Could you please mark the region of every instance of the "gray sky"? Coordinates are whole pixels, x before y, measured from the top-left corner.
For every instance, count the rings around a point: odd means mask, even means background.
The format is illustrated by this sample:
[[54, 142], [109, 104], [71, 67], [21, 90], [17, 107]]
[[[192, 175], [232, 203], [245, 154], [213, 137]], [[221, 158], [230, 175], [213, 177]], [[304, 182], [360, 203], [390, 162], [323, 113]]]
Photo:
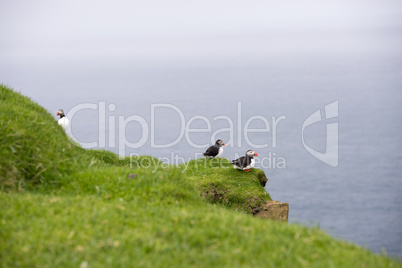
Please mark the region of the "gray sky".
[[318, 33], [366, 31], [383, 31], [402, 27], [402, 0], [361, 0], [321, 1], [317, 0], [265, 1], [261, 0], [249, 1], [228, 0], [218, 1], [205, 0], [201, 1], [176, 0], [166, 1], [33, 1], [9, 1], [1, 0], [0, 8], [0, 56], [7, 57], [18, 55], [22, 57], [36, 55], [40, 57], [47, 55], [53, 56], [61, 54], [96, 55], [121, 52], [135, 48], [149, 54], [158, 53], [160, 47], [158, 43], [173, 47], [177, 50], [189, 49], [188, 54], [194, 53], [198, 49], [208, 49], [208, 46], [220, 46], [215, 39], [237, 37], [263, 38], [270, 34], [280, 35]]

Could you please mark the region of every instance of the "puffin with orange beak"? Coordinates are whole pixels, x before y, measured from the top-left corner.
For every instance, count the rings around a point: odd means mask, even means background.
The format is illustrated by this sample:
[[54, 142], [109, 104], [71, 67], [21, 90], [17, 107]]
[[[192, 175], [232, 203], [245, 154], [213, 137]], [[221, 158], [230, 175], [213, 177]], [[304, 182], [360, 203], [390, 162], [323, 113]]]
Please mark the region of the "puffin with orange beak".
[[66, 129], [69, 124], [69, 121], [67, 117], [65, 117], [64, 111], [61, 109], [59, 109], [56, 114], [56, 116], [60, 116], [60, 119], [58, 120], [58, 124], [62, 126], [64, 130], [65, 129]]
[[221, 146], [225, 146], [225, 144], [222, 140], [218, 139], [214, 145], [208, 148], [204, 154], [205, 157], [210, 158], [216, 158], [220, 156], [223, 152], [223, 147]]
[[258, 156], [258, 155], [255, 151], [251, 150], [249, 150], [246, 152], [246, 156], [241, 157], [231, 162], [234, 168], [242, 170], [246, 172], [250, 171], [254, 166], [255, 165], [255, 161], [253, 158], [254, 156]]

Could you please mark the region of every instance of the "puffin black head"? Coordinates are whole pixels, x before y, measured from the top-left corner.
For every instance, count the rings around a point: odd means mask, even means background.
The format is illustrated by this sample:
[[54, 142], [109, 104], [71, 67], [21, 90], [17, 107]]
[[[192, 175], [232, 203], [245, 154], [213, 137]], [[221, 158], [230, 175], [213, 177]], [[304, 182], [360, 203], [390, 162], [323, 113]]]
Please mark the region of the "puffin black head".
[[59, 109], [56, 114], [56, 116], [60, 116], [60, 118], [63, 118], [65, 115], [63, 110], [61, 109]]
[[222, 140], [218, 139], [215, 144], [215, 145], [220, 146], [225, 146], [225, 144]]
[[251, 150], [248, 150], [246, 153], [246, 155], [251, 157], [255, 156], [259, 156], [258, 155], [255, 151]]

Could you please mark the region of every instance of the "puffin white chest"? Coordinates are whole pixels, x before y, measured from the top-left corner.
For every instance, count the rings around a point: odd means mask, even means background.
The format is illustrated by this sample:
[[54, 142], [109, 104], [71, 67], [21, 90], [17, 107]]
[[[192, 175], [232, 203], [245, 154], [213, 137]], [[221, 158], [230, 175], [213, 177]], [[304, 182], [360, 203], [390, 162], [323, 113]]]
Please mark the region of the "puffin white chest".
[[253, 159], [252, 158], [250, 164], [244, 169], [250, 169], [254, 167], [255, 165], [255, 160]]
[[65, 130], [69, 124], [69, 121], [67, 117], [63, 117], [58, 120], [58, 124], [61, 125]]
[[255, 165], [255, 160], [253, 159], [251, 159], [250, 163], [246, 166], [244, 166], [240, 169], [247, 170], [253, 168]]
[[220, 156], [223, 152], [223, 147], [220, 147], [219, 150], [218, 154], [215, 156], [216, 158]]

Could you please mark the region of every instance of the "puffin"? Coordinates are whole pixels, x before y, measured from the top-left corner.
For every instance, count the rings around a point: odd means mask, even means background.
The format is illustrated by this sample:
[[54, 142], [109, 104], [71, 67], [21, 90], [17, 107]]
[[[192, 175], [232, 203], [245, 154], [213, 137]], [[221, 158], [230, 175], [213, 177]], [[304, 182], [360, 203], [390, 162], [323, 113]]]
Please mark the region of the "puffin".
[[246, 172], [250, 171], [254, 166], [255, 165], [255, 161], [253, 158], [254, 156], [258, 156], [258, 155], [255, 151], [251, 150], [246, 151], [246, 155], [235, 160], [234, 160], [231, 162], [234, 168], [242, 170]]
[[62, 126], [64, 130], [65, 129], [66, 129], [69, 124], [69, 121], [67, 117], [65, 117], [64, 111], [61, 109], [59, 109], [56, 114], [56, 116], [60, 116], [60, 119], [58, 120], [58, 124]]
[[204, 154], [205, 157], [210, 158], [216, 158], [220, 156], [223, 152], [223, 150], [222, 146], [225, 146], [225, 144], [222, 140], [218, 139], [215, 143], [215, 144], [209, 147]]

